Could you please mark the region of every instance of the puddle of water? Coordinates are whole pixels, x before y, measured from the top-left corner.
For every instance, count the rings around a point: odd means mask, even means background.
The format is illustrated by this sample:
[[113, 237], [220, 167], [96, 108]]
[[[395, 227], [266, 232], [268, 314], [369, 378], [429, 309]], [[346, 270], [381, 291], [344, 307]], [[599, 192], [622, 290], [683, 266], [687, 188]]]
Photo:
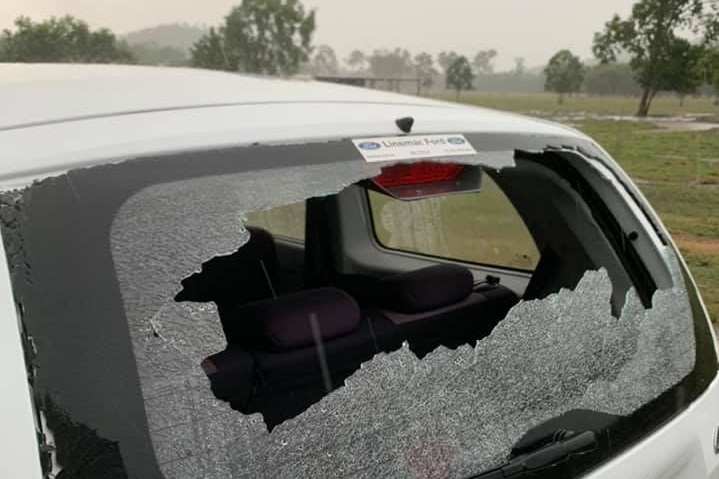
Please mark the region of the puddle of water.
[[614, 121], [647, 122], [656, 125], [660, 129], [645, 132], [648, 133], [684, 131], [694, 132], [707, 131], [719, 129], [719, 123], [714, 122], [702, 121], [702, 119], [714, 117], [710, 114], [703, 114], [681, 115], [667, 117], [645, 118], [639, 118], [635, 116], [619, 115], [600, 115], [584, 113], [578, 113], [552, 117], [553, 120], [559, 122], [576, 126], [575, 122], [580, 122], [586, 120], [607, 120]]
[[654, 123], [662, 129], [661, 131], [686, 131], [693, 132], [708, 131], [716, 129], [719, 129], [719, 123], [710, 123], [695, 121], [673, 121], [655, 120]]

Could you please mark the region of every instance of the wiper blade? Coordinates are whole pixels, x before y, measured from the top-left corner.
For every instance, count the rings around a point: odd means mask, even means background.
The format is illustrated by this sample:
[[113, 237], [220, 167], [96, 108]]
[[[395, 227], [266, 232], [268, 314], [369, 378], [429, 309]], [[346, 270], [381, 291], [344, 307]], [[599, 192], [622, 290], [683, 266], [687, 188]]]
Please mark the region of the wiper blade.
[[548, 444], [535, 450], [516, 457], [498, 468], [473, 476], [467, 479], [492, 479], [521, 478], [540, 469], [550, 467], [563, 462], [573, 456], [591, 452], [597, 448], [597, 438], [594, 431], [586, 431], [574, 435], [566, 439]]

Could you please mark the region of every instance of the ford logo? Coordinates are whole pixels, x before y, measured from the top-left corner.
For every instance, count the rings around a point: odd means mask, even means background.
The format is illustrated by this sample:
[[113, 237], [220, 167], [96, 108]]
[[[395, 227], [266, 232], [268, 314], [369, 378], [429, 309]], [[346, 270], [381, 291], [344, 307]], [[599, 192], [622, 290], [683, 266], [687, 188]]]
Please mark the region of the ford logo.
[[368, 141], [366, 142], [362, 142], [358, 144], [358, 148], [365, 150], [376, 150], [380, 148], [381, 148], [381, 144], [380, 144], [376, 142]]
[[462, 145], [466, 143], [467, 142], [463, 139], [458, 137], [451, 137], [447, 139], [448, 143], [455, 145]]

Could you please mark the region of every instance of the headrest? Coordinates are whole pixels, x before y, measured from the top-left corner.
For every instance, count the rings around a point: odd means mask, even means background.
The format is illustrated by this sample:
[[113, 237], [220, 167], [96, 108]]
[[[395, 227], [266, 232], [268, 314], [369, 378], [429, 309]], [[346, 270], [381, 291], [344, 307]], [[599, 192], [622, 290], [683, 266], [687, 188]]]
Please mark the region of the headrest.
[[470, 270], [462, 266], [450, 264], [440, 264], [382, 279], [377, 284], [378, 305], [392, 311], [410, 314], [423, 312], [443, 307], [464, 300], [472, 293], [474, 279]]
[[[276, 351], [282, 351], [310, 346], [316, 342], [311, 319], [312, 314], [316, 319], [317, 333], [323, 341], [348, 334], [357, 328], [361, 320], [360, 308], [352, 297], [340, 290], [333, 288], [320, 288], [282, 296], [276, 299], [265, 300], [243, 305], [234, 311], [234, 320], [240, 326], [243, 322], [249, 327], [243, 331], [248, 332], [252, 338], [244, 338], [237, 341], [245, 343], [250, 339], [254, 346]], [[233, 338], [228, 336], [228, 341], [233, 343]]]

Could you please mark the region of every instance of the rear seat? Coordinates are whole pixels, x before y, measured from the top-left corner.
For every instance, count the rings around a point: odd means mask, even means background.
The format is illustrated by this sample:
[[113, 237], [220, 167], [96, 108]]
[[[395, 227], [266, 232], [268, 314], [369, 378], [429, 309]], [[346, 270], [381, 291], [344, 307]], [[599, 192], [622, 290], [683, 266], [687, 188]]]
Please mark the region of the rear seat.
[[[298, 414], [340, 385], [364, 363], [380, 352], [400, 348], [401, 341], [393, 324], [387, 319], [369, 322], [352, 297], [338, 289], [326, 287], [282, 296], [275, 300], [264, 300], [234, 308], [233, 321], [224, 324], [229, 346], [226, 350], [207, 358], [202, 365], [210, 380], [212, 389], [217, 397], [231, 402], [233, 407], [247, 414], [261, 412], [270, 428]], [[323, 372], [324, 365], [319, 361], [318, 338], [324, 354], [327, 376]], [[237, 373], [224, 371], [228, 366]]]
[[440, 345], [455, 348], [463, 344], [471, 344], [488, 335], [513, 305], [519, 301], [517, 295], [506, 287], [487, 285], [475, 289], [473, 275], [466, 267], [450, 264], [442, 264], [400, 274], [380, 281], [376, 286], [378, 305], [369, 312], [373, 317], [384, 316], [397, 325], [403, 340], [408, 341], [411, 349], [420, 359]]
[[[226, 350], [206, 359], [202, 365], [210, 380], [213, 391], [218, 398], [229, 401], [234, 408], [247, 414], [261, 412], [270, 428], [302, 412], [337, 387], [375, 354], [398, 349], [406, 340], [420, 358], [440, 345], [452, 347], [478, 339], [488, 334], [518, 298], [506, 288], [499, 287], [473, 293], [473, 279], [470, 270], [456, 265], [439, 265], [378, 281], [370, 295], [374, 305], [362, 311], [353, 297], [336, 288], [320, 288], [243, 305], [226, 312], [223, 322], [229, 346]], [[323, 373], [319, 350], [323, 351], [327, 375]], [[315, 318], [314, 330], [311, 317]]]

